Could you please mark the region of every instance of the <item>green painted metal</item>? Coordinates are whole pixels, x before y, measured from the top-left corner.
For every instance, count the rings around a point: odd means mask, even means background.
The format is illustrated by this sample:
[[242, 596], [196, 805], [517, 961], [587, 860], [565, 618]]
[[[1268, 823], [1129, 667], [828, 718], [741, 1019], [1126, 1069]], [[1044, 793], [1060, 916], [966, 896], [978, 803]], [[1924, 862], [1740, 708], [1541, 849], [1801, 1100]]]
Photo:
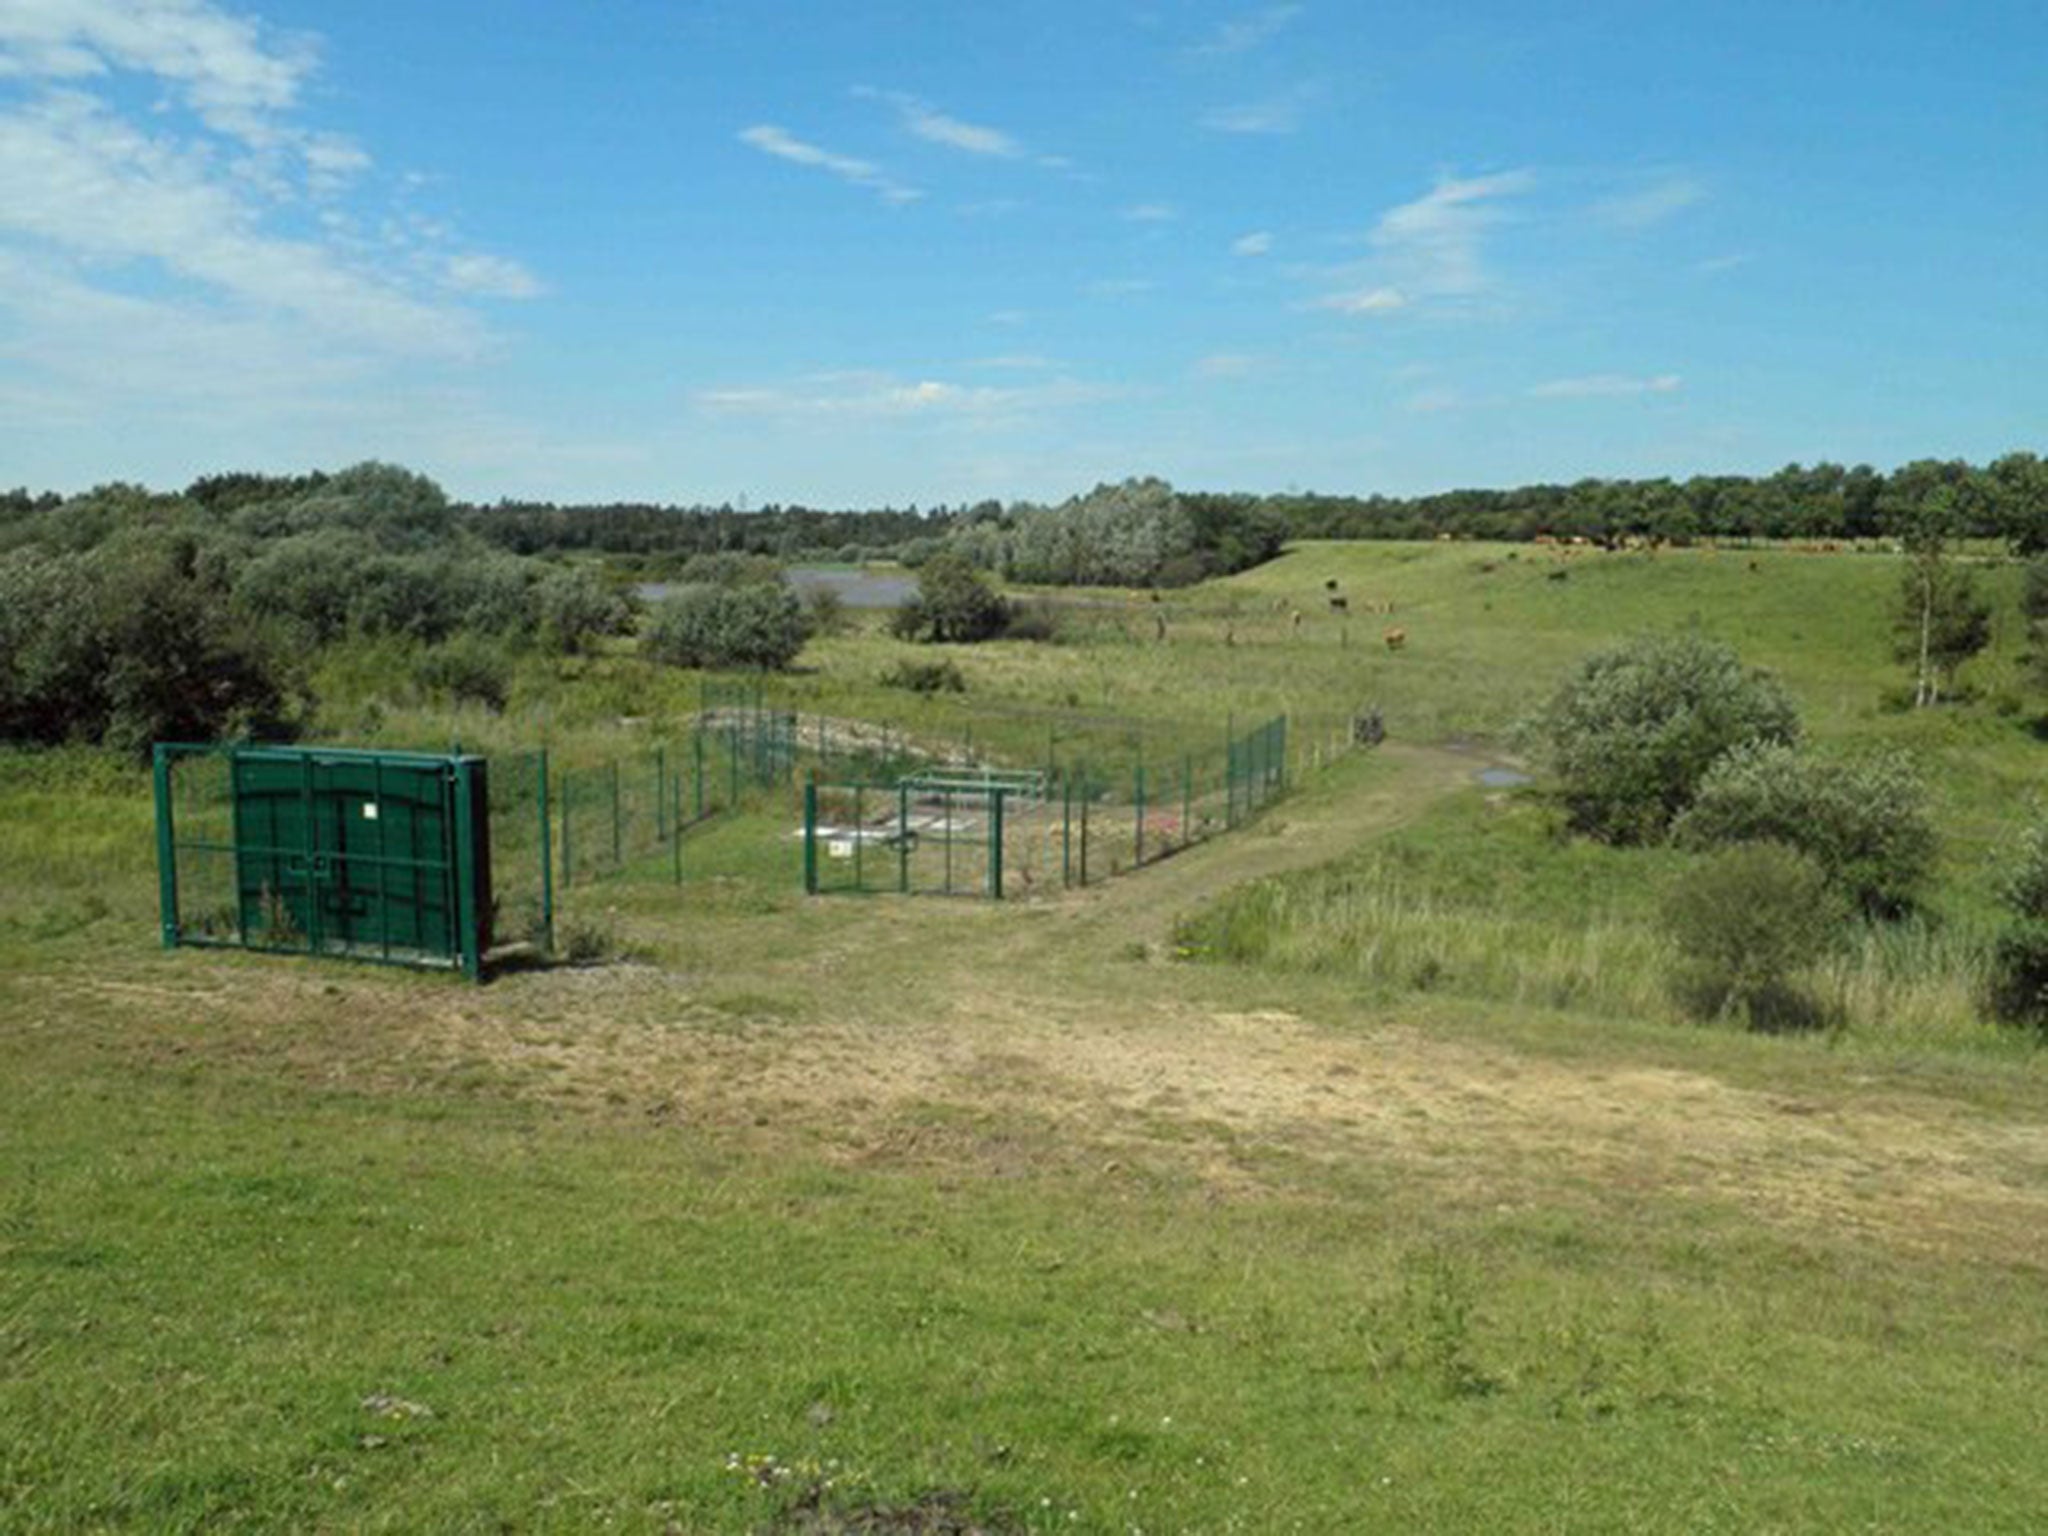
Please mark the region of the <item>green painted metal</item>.
[[[158, 845], [165, 944], [228, 944], [257, 949], [360, 957], [405, 964], [454, 966], [479, 977], [491, 940], [492, 896], [487, 766], [482, 758], [328, 748], [163, 746], [153, 754], [158, 793]], [[219, 772], [213, 827], [226, 815], [229, 836], [181, 827], [176, 812], [178, 774]], [[186, 916], [177, 873], [181, 856], [216, 874], [214, 904]]]
[[805, 889], [808, 895], [819, 894], [817, 850], [818, 808], [818, 786], [814, 781], [806, 783], [804, 793], [804, 851], [803, 862]]
[[537, 801], [539, 868], [541, 887], [541, 912], [543, 943], [550, 954], [554, 951], [554, 878], [553, 874], [549, 796], [550, 765], [547, 749], [541, 748], [538, 757]]
[[170, 772], [171, 760], [164, 745], [158, 744], [153, 751], [153, 780], [156, 811], [156, 836], [159, 884], [161, 941], [166, 949], [177, 947], [179, 934], [178, 915], [177, 874]]
[[991, 794], [990, 809], [990, 825], [988, 842], [989, 892], [991, 899], [1002, 900], [1004, 893], [1004, 872], [1003, 868], [1005, 791], [998, 789]]

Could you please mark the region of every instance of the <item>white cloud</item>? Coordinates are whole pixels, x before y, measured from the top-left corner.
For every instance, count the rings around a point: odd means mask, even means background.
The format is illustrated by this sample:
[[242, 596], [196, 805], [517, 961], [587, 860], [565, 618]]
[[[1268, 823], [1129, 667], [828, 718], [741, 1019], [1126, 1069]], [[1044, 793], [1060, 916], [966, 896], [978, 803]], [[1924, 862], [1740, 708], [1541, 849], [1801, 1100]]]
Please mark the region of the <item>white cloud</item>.
[[1528, 393], [1535, 398], [1554, 399], [1614, 398], [1673, 393], [1682, 387], [1682, 378], [1674, 373], [1641, 378], [1611, 373], [1552, 380], [1532, 387]]
[[1233, 241], [1230, 248], [1233, 255], [1243, 257], [1259, 257], [1270, 253], [1273, 247], [1273, 236], [1268, 231], [1256, 231], [1244, 235]]
[[698, 407], [712, 414], [811, 419], [918, 419], [975, 421], [1106, 398], [1113, 391], [1066, 378], [1013, 387], [963, 384], [932, 378], [907, 378], [878, 370], [807, 375], [786, 385], [701, 389], [693, 397]]
[[402, 202], [378, 208], [371, 157], [351, 138], [307, 116], [320, 57], [313, 39], [281, 32], [214, 0], [0, 0], [0, 281], [0, 387], [12, 425], [45, 424], [53, 453], [97, 460], [116, 442], [126, 463], [185, 463], [200, 454], [255, 458], [285, 442], [291, 456], [383, 451], [431, 433], [409, 406], [445, 385], [492, 350], [493, 335], [463, 297], [529, 295], [541, 285], [519, 262], [463, 248], [450, 228]]
[[763, 124], [746, 128], [738, 136], [742, 142], [765, 153], [797, 164], [823, 169], [855, 185], [873, 191], [886, 202], [900, 204], [915, 200], [922, 195], [918, 190], [899, 182], [871, 162], [833, 152], [799, 139], [777, 125]]
[[1280, 135], [1292, 133], [1299, 128], [1304, 111], [1320, 93], [1316, 84], [1303, 83], [1277, 95], [1212, 109], [1200, 119], [1202, 126], [1220, 132], [1250, 135]]
[[1259, 368], [1261, 360], [1253, 355], [1236, 353], [1215, 353], [1200, 358], [1194, 363], [1192, 371], [1197, 379], [1214, 380], [1240, 378], [1253, 373]]
[[1594, 205], [1593, 212], [1601, 222], [1613, 227], [1631, 231], [1649, 228], [1702, 201], [1706, 195], [1704, 186], [1689, 176], [1666, 176], [1634, 191], [1605, 199]]
[[1699, 261], [1694, 266], [1693, 270], [1702, 274], [1715, 274], [1736, 269], [1750, 263], [1754, 258], [1750, 253], [1732, 253]]
[[1240, 54], [1255, 50], [1280, 32], [1303, 12], [1300, 4], [1278, 4], [1265, 7], [1223, 24], [1210, 39], [1188, 50], [1197, 56], [1224, 56]]
[[1326, 309], [1349, 315], [1364, 315], [1387, 314], [1407, 307], [1410, 301], [1400, 290], [1389, 286], [1377, 286], [1363, 289], [1332, 293], [1315, 300], [1312, 307]]
[[1475, 292], [1486, 286], [1480, 252], [1484, 232], [1504, 219], [1498, 200], [1527, 191], [1534, 183], [1529, 173], [1519, 171], [1466, 179], [1442, 178], [1426, 196], [1388, 211], [1375, 225], [1370, 241], [1394, 270], [1395, 279], [1419, 294], [1461, 295]]
[[483, 297], [521, 299], [537, 297], [544, 289], [532, 273], [515, 261], [484, 254], [462, 254], [446, 258], [445, 279], [448, 285], [458, 291]]
[[1160, 202], [1148, 202], [1129, 206], [1122, 210], [1121, 216], [1125, 221], [1143, 223], [1159, 223], [1175, 221], [1179, 216], [1179, 212], [1173, 205]]
[[144, 260], [244, 304], [301, 316], [328, 330], [405, 354], [473, 352], [481, 334], [471, 317], [415, 297], [394, 275], [363, 270], [332, 246], [265, 233], [261, 210], [205, 149], [149, 137], [96, 100], [73, 90], [62, 90], [0, 117], [0, 234], [44, 240], [89, 262]]
[[1021, 159], [1027, 152], [1014, 136], [997, 128], [968, 122], [939, 111], [918, 98], [901, 92], [886, 92], [860, 86], [855, 95], [885, 101], [895, 107], [902, 125], [912, 134], [929, 142], [971, 154], [1008, 159]]
[[1422, 315], [1457, 312], [1464, 302], [1486, 291], [1492, 282], [1483, 259], [1486, 233], [1510, 217], [1501, 203], [1532, 188], [1535, 179], [1527, 172], [1514, 171], [1476, 178], [1441, 178], [1424, 197], [1390, 208], [1377, 219], [1365, 240], [1374, 253], [1367, 259], [1298, 273], [1319, 279], [1328, 291], [1306, 306], [1348, 315], [1382, 315], [1409, 308]]

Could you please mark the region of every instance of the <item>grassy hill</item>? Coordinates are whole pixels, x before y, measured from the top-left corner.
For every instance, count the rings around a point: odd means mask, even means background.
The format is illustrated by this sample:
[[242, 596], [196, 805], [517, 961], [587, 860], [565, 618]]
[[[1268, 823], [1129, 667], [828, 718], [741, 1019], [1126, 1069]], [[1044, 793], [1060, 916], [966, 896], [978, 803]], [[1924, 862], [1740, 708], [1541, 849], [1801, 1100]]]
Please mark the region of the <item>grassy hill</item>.
[[[1440, 545], [1306, 545], [1260, 571], [1166, 598], [1098, 592], [1065, 609], [1066, 639], [963, 651], [964, 703], [913, 699], [879, 680], [910, 649], [867, 629], [816, 642], [782, 692], [797, 708], [1031, 753], [1077, 716], [1146, 716], [1167, 740], [1288, 707], [1322, 728], [1366, 700], [1385, 706], [1391, 742], [1320, 771], [1250, 827], [1089, 891], [1016, 904], [802, 898], [785, 801], [765, 800], [687, 841], [688, 879], [615, 879], [570, 890], [566, 919], [610, 939], [611, 964], [508, 973], [480, 990], [432, 975], [156, 948], [146, 786], [133, 769], [89, 753], [0, 757], [0, 1488], [0, 1526], [22, 1530], [1130, 1531], [2032, 1529], [2048, 1493], [2039, 1447], [2048, 1379], [2035, 1321], [2048, 1294], [2048, 1077], [2032, 1040], [1977, 1022], [1956, 965], [2041, 761], [2019, 696], [2012, 571], [1991, 568], [2003, 629], [1972, 675], [1979, 702], [1915, 716], [1887, 710], [1892, 558], [1783, 551], [1576, 556]], [[1686, 856], [1562, 841], [1541, 797], [1478, 783], [1510, 724], [1595, 643], [1691, 625], [1782, 673], [1823, 745], [1905, 744], [1934, 781], [1948, 851], [1932, 920], [1836, 975], [1858, 1013], [1842, 1034], [1774, 1038], [1673, 1020], [1640, 916]], [[360, 732], [600, 753], [694, 707], [695, 681], [615, 654], [522, 669], [504, 717], [450, 716], [377, 693], [377, 667], [345, 668], [325, 707]]]

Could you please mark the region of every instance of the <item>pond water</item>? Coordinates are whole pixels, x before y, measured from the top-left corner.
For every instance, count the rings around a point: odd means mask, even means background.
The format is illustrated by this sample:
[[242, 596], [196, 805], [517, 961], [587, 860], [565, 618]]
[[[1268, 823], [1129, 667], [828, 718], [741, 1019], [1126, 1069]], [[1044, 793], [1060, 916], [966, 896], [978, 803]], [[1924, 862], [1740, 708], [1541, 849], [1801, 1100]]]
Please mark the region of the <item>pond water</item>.
[[[785, 579], [803, 596], [820, 589], [836, 591], [845, 607], [864, 609], [894, 608], [916, 592], [916, 579], [898, 568], [872, 570], [853, 566], [792, 566], [785, 573]], [[637, 589], [643, 601], [656, 602], [675, 589], [672, 583], [642, 583]]]

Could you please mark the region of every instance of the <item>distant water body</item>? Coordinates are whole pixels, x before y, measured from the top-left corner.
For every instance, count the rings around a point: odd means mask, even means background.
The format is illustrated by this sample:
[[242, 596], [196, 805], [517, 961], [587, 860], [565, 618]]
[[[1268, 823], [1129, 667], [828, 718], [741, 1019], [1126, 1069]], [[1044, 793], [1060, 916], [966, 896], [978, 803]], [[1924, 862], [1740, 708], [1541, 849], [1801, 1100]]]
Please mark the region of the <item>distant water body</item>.
[[[915, 579], [897, 570], [872, 571], [851, 567], [823, 566], [794, 566], [785, 571], [785, 580], [803, 596], [820, 589], [835, 591], [846, 607], [864, 609], [892, 608], [900, 605], [917, 591]], [[642, 583], [637, 590], [645, 601], [657, 601], [676, 589], [672, 583]]]

